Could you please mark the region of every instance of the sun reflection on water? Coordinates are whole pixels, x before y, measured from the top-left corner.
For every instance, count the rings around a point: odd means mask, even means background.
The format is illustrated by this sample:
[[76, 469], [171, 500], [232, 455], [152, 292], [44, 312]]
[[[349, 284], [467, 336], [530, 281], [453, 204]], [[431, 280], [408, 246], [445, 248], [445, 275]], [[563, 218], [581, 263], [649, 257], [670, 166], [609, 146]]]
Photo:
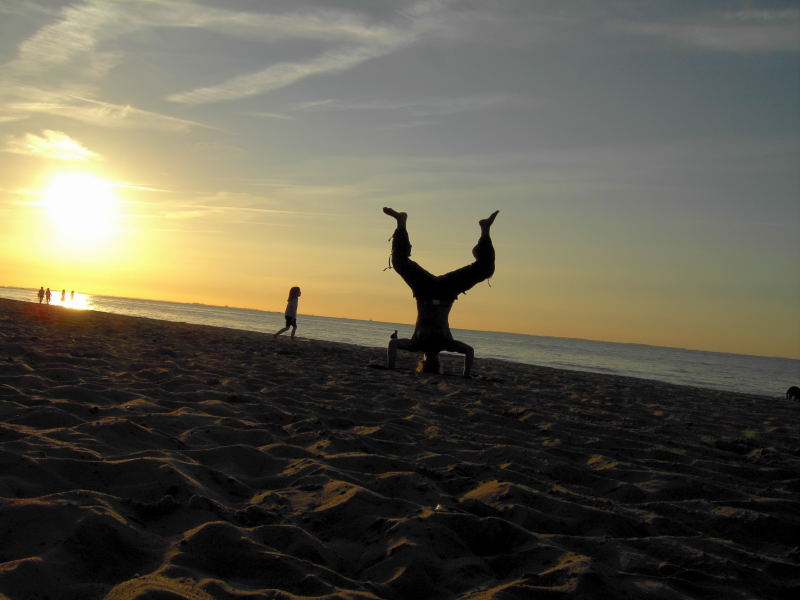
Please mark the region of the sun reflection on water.
[[53, 292], [50, 303], [52, 305], [79, 310], [90, 310], [95, 309], [91, 299], [91, 295], [78, 292], [69, 292], [65, 293], [62, 301], [62, 296], [60, 292]]

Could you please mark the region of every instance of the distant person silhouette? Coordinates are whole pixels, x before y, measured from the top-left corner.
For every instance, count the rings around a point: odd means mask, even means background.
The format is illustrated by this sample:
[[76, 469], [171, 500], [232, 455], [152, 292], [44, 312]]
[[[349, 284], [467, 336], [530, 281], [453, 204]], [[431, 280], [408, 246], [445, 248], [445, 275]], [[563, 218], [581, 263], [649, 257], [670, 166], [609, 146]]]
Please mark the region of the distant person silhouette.
[[285, 326], [274, 334], [275, 339], [291, 327], [291, 339], [294, 339], [297, 328], [297, 313], [299, 297], [301, 296], [301, 291], [299, 287], [295, 286], [290, 289], [284, 316], [285, 316]]
[[414, 352], [424, 351], [422, 368], [424, 372], [439, 373], [440, 369], [438, 354], [442, 351], [456, 352], [464, 354], [463, 376], [469, 377], [475, 352], [472, 347], [453, 338], [449, 326], [448, 317], [453, 303], [460, 294], [492, 276], [495, 268], [495, 252], [490, 236], [490, 229], [499, 211], [495, 211], [487, 218], [479, 221], [481, 233], [477, 245], [471, 250], [476, 262], [441, 276], [435, 276], [410, 259], [411, 246], [406, 228], [407, 214], [387, 207], [382, 211], [396, 220], [396, 228], [392, 238], [391, 266], [410, 287], [416, 299], [418, 314], [414, 332], [410, 339], [398, 339], [393, 335], [387, 350], [387, 368], [394, 368], [397, 348]]
[[70, 293], [70, 302], [72, 302], [74, 301], [74, 297], [75, 293], [73, 289]]
[[45, 297], [46, 303], [47, 304], [49, 305], [51, 301], [51, 291], [49, 287], [48, 287], [45, 293]]
[[66, 293], [65, 289], [62, 289], [61, 296], [61, 302], [64, 303], [66, 298]]
[[43, 287], [40, 287], [40, 289], [38, 292], [38, 301], [40, 305], [43, 301], [45, 295], [45, 291]]

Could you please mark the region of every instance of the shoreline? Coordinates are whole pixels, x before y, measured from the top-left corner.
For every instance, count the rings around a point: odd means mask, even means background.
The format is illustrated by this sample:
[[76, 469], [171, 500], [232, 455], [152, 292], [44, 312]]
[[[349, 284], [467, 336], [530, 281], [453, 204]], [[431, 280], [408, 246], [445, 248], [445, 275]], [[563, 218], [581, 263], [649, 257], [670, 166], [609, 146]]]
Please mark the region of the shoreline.
[[[717, 355], [722, 355], [747, 358], [795, 361], [800, 361], [800, 357], [794, 357], [771, 354], [755, 354], [744, 352], [737, 352], [680, 346], [658, 345], [652, 343], [632, 341], [617, 341], [589, 338], [542, 335], [535, 333], [523, 333], [511, 331], [476, 329], [466, 329], [452, 326], [452, 331], [473, 332], [483, 334], [495, 334], [528, 337], [555, 340], [561, 340], [597, 344], [608, 344], [648, 348]], [[268, 310], [260, 308], [211, 304], [200, 302], [184, 302], [151, 298], [137, 298], [100, 294], [87, 294], [86, 295], [125, 301], [129, 300], [183, 306], [196, 306], [214, 309], [225, 309], [256, 312], [283, 316], [283, 309]], [[304, 313], [304, 317], [368, 323], [378, 323], [393, 327], [399, 325], [413, 329], [414, 322], [401, 323], [372, 319], [361, 319], [350, 317], [341, 317]], [[9, 289], [31, 291], [30, 297], [35, 298], [35, 288], [27, 288], [16, 286], [0, 286]], [[1, 298], [0, 299], [19, 301], [15, 298]], [[34, 303], [33, 299], [20, 301]]]
[[[185, 598], [354, 598], [523, 599], [537, 594], [555, 598], [790, 598], [800, 590], [800, 428], [797, 403], [781, 399], [491, 359], [476, 359], [474, 379], [413, 373], [414, 354], [400, 352], [397, 371], [380, 370], [384, 349], [308, 339], [273, 339], [271, 334], [63, 308], [0, 298], [0, 523], [0, 598], [52, 597], [120, 600], [162, 593]], [[442, 361], [450, 374], [460, 371], [460, 356]]]
[[[716, 392], [740, 394], [773, 399], [779, 395], [777, 391], [773, 394], [748, 392], [696, 385], [689, 383], [680, 383], [640, 376], [605, 372], [601, 367], [583, 367], [565, 368], [499, 358], [480, 356], [480, 347], [476, 347], [476, 366], [483, 361], [497, 361], [513, 365], [526, 366], [570, 373], [583, 373], [602, 376], [625, 378]], [[91, 312], [135, 319], [144, 319], [157, 322], [184, 324], [189, 326], [206, 327], [224, 330], [249, 333], [265, 336], [272, 336], [269, 332], [185, 321], [178, 321], [104, 311], [97, 309], [74, 309], [57, 305], [49, 305], [49, 309], [70, 310], [81, 312]], [[386, 348], [347, 342], [298, 336], [298, 340], [322, 344], [330, 344], [369, 350], [378, 351], [381, 356], [375, 363], [382, 362]], [[443, 360], [442, 364], [447, 367], [446, 377], [460, 372], [461, 356], [444, 352], [440, 355]], [[711, 351], [655, 346], [644, 344], [621, 344], [625, 345], [639, 345], [651, 348], [717, 354], [731, 354]], [[401, 368], [414, 368], [414, 363], [402, 358], [416, 355], [400, 351], [398, 355]], [[4, 298], [0, 298], [0, 302], [18, 302], [24, 305], [40, 306], [43, 310], [47, 305], [29, 301]], [[778, 360], [792, 360], [779, 357], [765, 357], [754, 355], [732, 354], [730, 355], [751, 358], [774, 358]], [[573, 340], [602, 344], [617, 344], [617, 342], [604, 342], [596, 340], [584, 340], [579, 337]], [[318, 318], [340, 320], [336, 317], [306, 315]], [[170, 301], [154, 300], [146, 301], [174, 304]], [[199, 306], [218, 308], [217, 306], [195, 303]], [[470, 333], [474, 330], [461, 330], [455, 327], [454, 330]], [[393, 323], [386, 323], [387, 327], [398, 325]], [[555, 339], [574, 339], [572, 338], [551, 338]], [[496, 333], [480, 331], [478, 333]], [[528, 334], [510, 334], [523, 336]], [[118, 297], [124, 301], [128, 298]]]

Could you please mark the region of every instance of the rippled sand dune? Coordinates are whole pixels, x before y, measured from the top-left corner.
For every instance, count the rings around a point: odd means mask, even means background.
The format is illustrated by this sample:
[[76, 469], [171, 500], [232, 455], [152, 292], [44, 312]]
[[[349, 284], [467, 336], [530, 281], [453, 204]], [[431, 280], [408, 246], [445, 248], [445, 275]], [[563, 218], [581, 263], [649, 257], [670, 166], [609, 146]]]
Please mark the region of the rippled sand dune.
[[[370, 599], [689, 598], [800, 598], [800, 404], [781, 399], [716, 392], [634, 379], [561, 371], [479, 358], [474, 379], [414, 374], [411, 354], [393, 372], [380, 369], [382, 350], [209, 327], [164, 322], [0, 300], [0, 599]], [[455, 358], [445, 368], [458, 372]]]

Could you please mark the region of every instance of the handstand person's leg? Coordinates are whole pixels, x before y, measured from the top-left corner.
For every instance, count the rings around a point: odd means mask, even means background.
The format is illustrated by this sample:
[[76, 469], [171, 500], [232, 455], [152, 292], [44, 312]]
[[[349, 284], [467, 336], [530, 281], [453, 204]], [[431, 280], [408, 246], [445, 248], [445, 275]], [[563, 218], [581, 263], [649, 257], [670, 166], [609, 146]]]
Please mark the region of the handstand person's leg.
[[[469, 289], [479, 282], [489, 278], [494, 273], [495, 261], [495, 253], [490, 235], [490, 229], [499, 211], [495, 210], [488, 218], [479, 221], [481, 234], [477, 244], [473, 249], [472, 253], [475, 258], [475, 262], [452, 273], [445, 275], [440, 278], [456, 295]], [[466, 343], [457, 340], [453, 340], [446, 349], [464, 354], [463, 377], [470, 377], [474, 358], [474, 349]]]
[[470, 377], [474, 356], [474, 349], [467, 344], [454, 339], [448, 348], [448, 350], [464, 354], [463, 377]]
[[481, 233], [478, 243], [473, 250], [473, 255], [476, 259], [480, 259], [480, 255], [484, 253], [481, 248], [482, 244], [486, 245], [487, 241], [490, 248], [491, 246], [491, 260], [494, 261], [494, 251], [491, 245], [490, 229], [500, 210], [496, 210], [488, 218], [479, 220], [479, 225]]
[[407, 220], [407, 213], [403, 212], [397, 211], [389, 207], [384, 207], [383, 210], [384, 213], [396, 219], [398, 229], [405, 229]]
[[473, 249], [472, 253], [476, 260], [471, 264], [446, 274], [440, 277], [440, 283], [444, 290], [454, 298], [470, 289], [478, 283], [487, 279], [493, 275], [495, 267], [495, 253], [490, 234], [490, 229], [499, 211], [495, 211], [487, 218], [479, 221], [481, 234], [477, 244]]
[[488, 279], [494, 271], [494, 266], [495, 254], [490, 235], [490, 229], [499, 211], [495, 210], [488, 218], [479, 220], [479, 225], [481, 232], [478, 242], [471, 252], [476, 259], [476, 263], [479, 263], [483, 269], [491, 271], [487, 277]]
[[407, 217], [407, 213], [396, 211], [388, 207], [384, 207], [382, 212], [396, 219], [396, 228], [392, 236], [392, 250], [391, 261], [393, 269], [402, 271], [409, 259], [411, 252], [411, 246], [406, 227]]
[[415, 262], [410, 259], [411, 246], [406, 227], [407, 213], [397, 211], [386, 206], [382, 211], [397, 220], [397, 226], [392, 237], [392, 249], [391, 262], [394, 269], [410, 287], [415, 296], [434, 283], [435, 277]]

